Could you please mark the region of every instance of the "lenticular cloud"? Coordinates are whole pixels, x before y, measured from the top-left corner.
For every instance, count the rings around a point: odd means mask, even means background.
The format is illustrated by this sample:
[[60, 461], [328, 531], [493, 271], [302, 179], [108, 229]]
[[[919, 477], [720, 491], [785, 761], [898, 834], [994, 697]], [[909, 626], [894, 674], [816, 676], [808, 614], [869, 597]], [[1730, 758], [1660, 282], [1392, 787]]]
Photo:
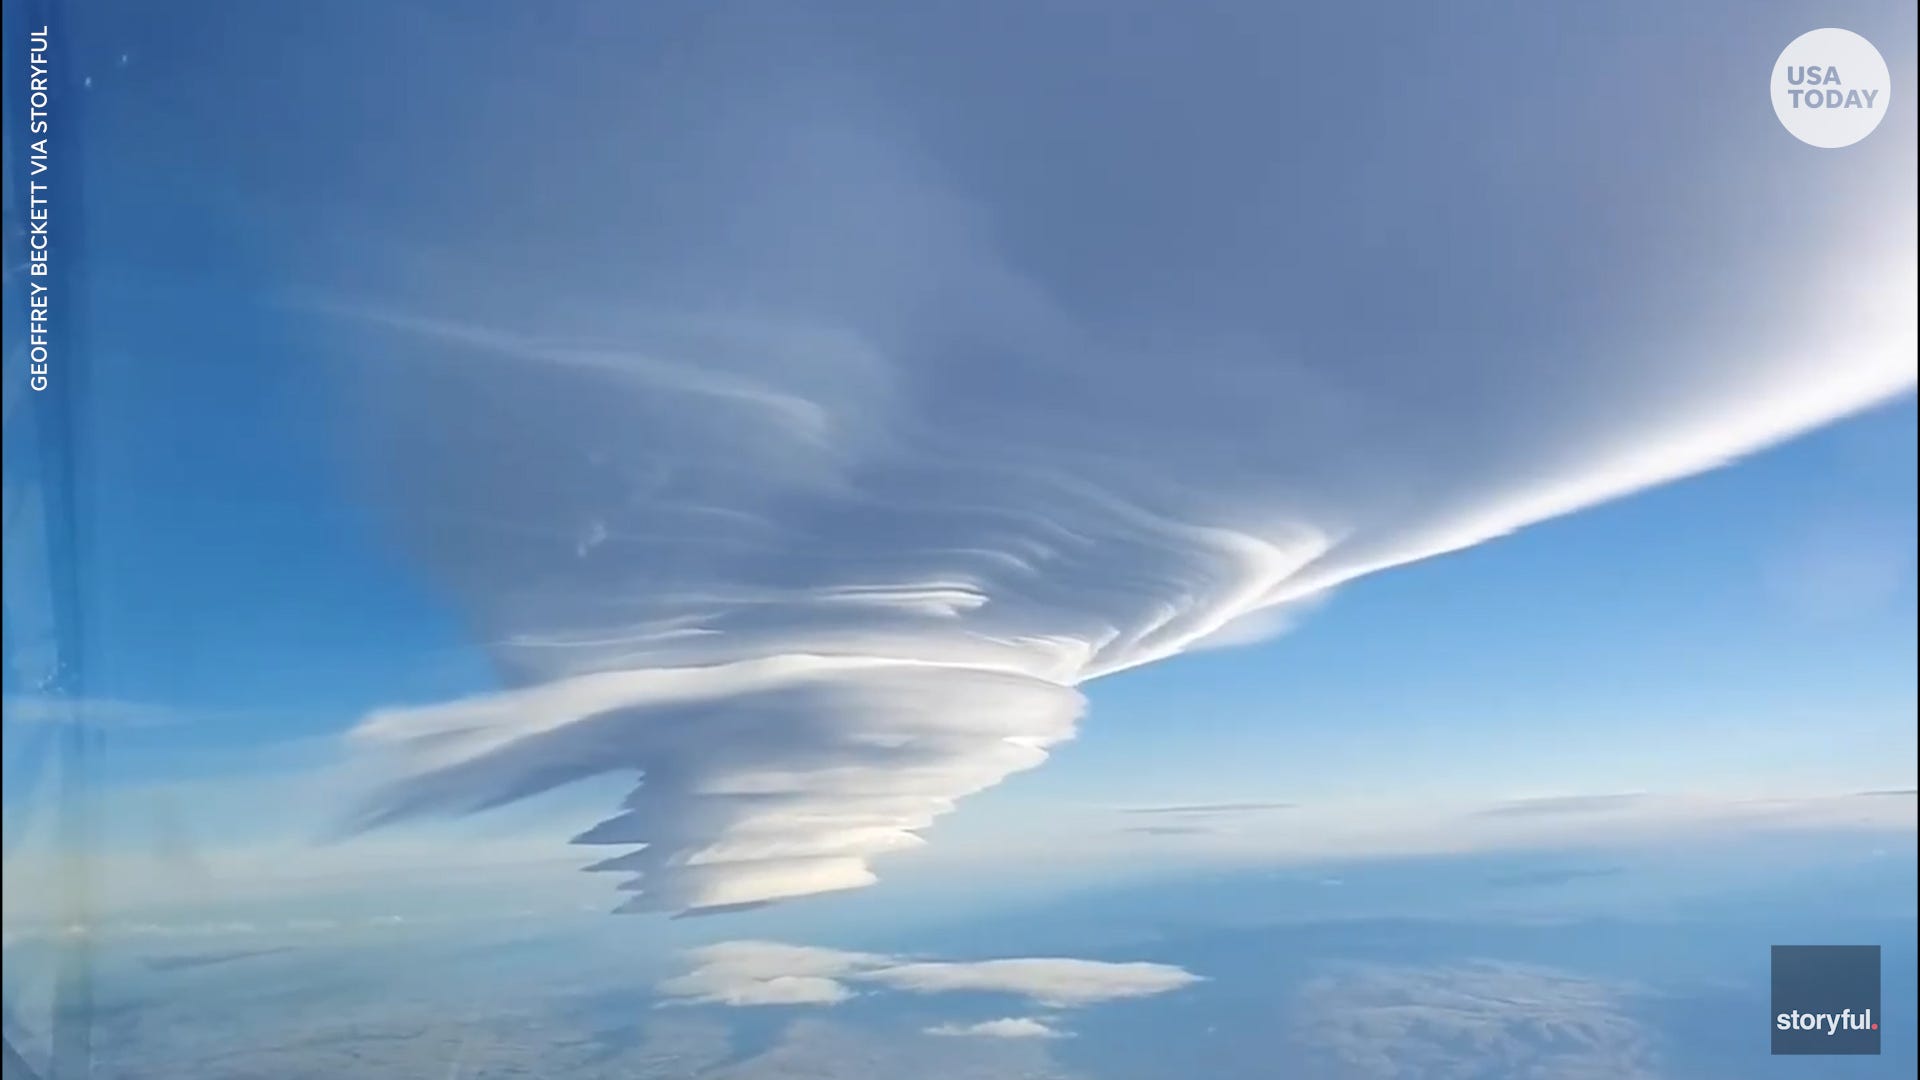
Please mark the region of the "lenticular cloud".
[[[1042, 56], [924, 21], [678, 27], [670, 51], [646, 25], [595, 27], [571, 64], [483, 123], [412, 150], [407, 116], [382, 117], [392, 154], [440, 177], [484, 231], [413, 222], [436, 272], [392, 274], [377, 296], [338, 287], [324, 305], [356, 365], [353, 398], [375, 485], [404, 550], [468, 615], [503, 676], [499, 693], [375, 712], [353, 734], [385, 777], [362, 822], [475, 811], [608, 771], [635, 778], [626, 803], [580, 833], [640, 910], [713, 910], [859, 886], [959, 800], [1039, 763], [1076, 729], [1087, 680], [1262, 633], [1336, 585], [1716, 465], [1909, 388], [1914, 372], [1912, 133], [1882, 132], [1838, 175], [1779, 133], [1734, 123], [1766, 114], [1729, 89], [1688, 87], [1700, 110], [1646, 128], [1622, 99], [1671, 87], [1600, 88], [1602, 70], [1683, 78], [1634, 52], [1671, 36], [1599, 32], [1579, 60], [1527, 47], [1526, 15], [1497, 43], [1430, 28], [1462, 66], [1494, 58], [1536, 92], [1461, 100], [1462, 81], [1424, 78], [1428, 56], [1260, 57], [1244, 48], [1244, 12], [1121, 31], [1093, 43], [1021, 6]], [[1358, 98], [1343, 119], [1271, 105], [1337, 69]], [[541, 162], [539, 181], [515, 171], [522, 151]]]

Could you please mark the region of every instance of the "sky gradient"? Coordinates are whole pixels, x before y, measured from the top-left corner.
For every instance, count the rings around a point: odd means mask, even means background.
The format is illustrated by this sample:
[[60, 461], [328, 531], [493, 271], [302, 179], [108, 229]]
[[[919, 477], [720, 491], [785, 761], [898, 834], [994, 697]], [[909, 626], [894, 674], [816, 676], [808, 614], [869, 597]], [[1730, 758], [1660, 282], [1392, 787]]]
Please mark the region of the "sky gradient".
[[[1909, 4], [1832, 5], [1829, 14], [1882, 48], [1901, 112], [1856, 147], [1817, 152], [1782, 131], [1765, 94], [1768, 66], [1811, 17], [1803, 5], [1477, 5], [1469, 18], [1411, 5], [1385, 26], [1361, 8], [1138, 4], [1100, 21], [1074, 5], [844, 3], [476, 8], [457, 19], [437, 5], [85, 4], [70, 10], [71, 154], [86, 226], [74, 363], [57, 402], [7, 391], [6, 897], [8, 943], [58, 941], [77, 920], [124, 942], [529, 918], [571, 928], [609, 911], [734, 919], [638, 920], [660, 996], [684, 1007], [831, 1004], [866, 994], [1007, 993], [1021, 1010], [913, 1021], [939, 1039], [1064, 1040], [1079, 1006], [1184, 991], [1203, 977], [1170, 960], [936, 952], [851, 940], [1127, 884], [1373, 859], [1687, 848], [1659, 871], [1672, 892], [1760, 873], [1753, 846], [1825, 837], [1868, 866], [1916, 824], [1915, 16]], [[49, 597], [78, 629], [57, 663], [34, 604], [66, 558], [76, 584]], [[39, 513], [67, 495], [72, 544], [48, 556]], [[1566, 987], [1506, 970], [1452, 969], [1465, 986]], [[1384, 984], [1360, 976], [1335, 987], [1363, 1004]], [[62, 773], [81, 731], [88, 772]]]
[[[1012, 801], [1113, 802], [1461, 802], [1598, 791], [1801, 796], [1910, 785], [1913, 559], [1913, 368], [1911, 132], [1896, 125], [1844, 155], [1803, 153], [1716, 60], [1771, 49], [1772, 28], [1674, 19], [1663, 45], [1717, 62], [1653, 63], [1646, 7], [1593, 15], [1577, 55], [1541, 44], [1549, 25], [1516, 8], [1485, 29], [1431, 25], [1366, 37], [1332, 13], [1296, 14], [1287, 64], [1236, 43], [1284, 25], [1231, 4], [1072, 41], [1070, 8], [1032, 13], [990, 80], [961, 62], [992, 20], [951, 8], [908, 21], [594, 13], [545, 30], [577, 58], [566, 73], [489, 97], [469, 67], [530, 28], [509, 5], [482, 31], [408, 9], [379, 44], [420, 66], [404, 110], [372, 83], [335, 84], [332, 60], [376, 67], [343, 21], [232, 11], [244, 50], [190, 60], [175, 24], [122, 12], [74, 33], [110, 63], [87, 98], [91, 289], [103, 319], [78, 429], [87, 708], [111, 735], [114, 782], [203, 805], [193, 786], [326, 773], [299, 826], [336, 833], [507, 804], [587, 777], [647, 777], [612, 818], [602, 809], [564, 827], [630, 873], [639, 908], [721, 907], [860, 885], [956, 803], [1069, 747], [1090, 698], [1100, 731]], [[1872, 406], [1862, 417], [1729, 470], [1510, 538], [1504, 533], [1709, 468]], [[1491, 95], [1442, 75], [1498, 59], [1529, 95]], [[179, 121], [236, 83], [261, 87], [214, 126]], [[1348, 88], [1339, 107], [1274, 109], [1330, 85]], [[1178, 74], [1146, 85], [1119, 78], [1145, 65]], [[181, 301], [220, 296], [216, 321]]]

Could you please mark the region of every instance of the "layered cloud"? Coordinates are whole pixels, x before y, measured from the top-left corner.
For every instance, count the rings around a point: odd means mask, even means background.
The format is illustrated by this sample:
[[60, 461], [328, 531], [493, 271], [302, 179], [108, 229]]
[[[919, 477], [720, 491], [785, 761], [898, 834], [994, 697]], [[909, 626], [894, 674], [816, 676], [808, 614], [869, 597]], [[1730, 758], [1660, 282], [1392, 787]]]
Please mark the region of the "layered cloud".
[[[864, 990], [889, 990], [916, 994], [985, 993], [1013, 996], [1048, 1009], [1074, 1009], [1116, 1000], [1153, 996], [1192, 985], [1200, 977], [1174, 965], [1146, 962], [1110, 962], [1058, 957], [1013, 958], [963, 962], [926, 960], [759, 941], [729, 941], [690, 950], [692, 969], [657, 986], [663, 1003], [740, 1006], [837, 1004]], [[1011, 1030], [952, 1031], [941, 1034], [1014, 1034]], [[1034, 1020], [1010, 1019], [977, 1026], [1036, 1024]]]
[[[568, 67], [468, 130], [369, 114], [398, 169], [445, 177], [464, 215], [406, 222], [424, 251], [326, 297], [371, 485], [398, 541], [487, 642], [505, 689], [468, 699], [376, 711], [353, 734], [376, 786], [359, 823], [480, 810], [608, 771], [636, 779], [626, 802], [574, 839], [610, 850], [593, 868], [621, 875], [631, 910], [715, 910], [858, 886], [961, 799], [1038, 764], [1077, 729], [1087, 680], [1271, 631], [1340, 584], [1712, 467], [1908, 389], [1915, 379], [1910, 136], [1890, 129], [1834, 176], [1751, 107], [1750, 85], [1662, 87], [1682, 74], [1646, 50], [1687, 47], [1711, 20], [1595, 35], [1570, 59], [1549, 27], [1520, 16], [1499, 40], [1434, 25], [1433, 56], [1273, 59], [1237, 48], [1245, 36], [1299, 39], [1294, 27], [1239, 27], [1237, 10], [1093, 48], [1075, 19], [1022, 9], [1020, 40], [1051, 40], [1045, 59], [997, 56], [984, 38], [866, 18], [751, 27], [721, 18], [663, 35], [631, 12], [571, 53]], [[1365, 89], [1359, 119], [1324, 123], [1272, 103], [1337, 76]], [[1528, 93], [1471, 95], [1446, 72], [1496, 60]], [[1683, 91], [1696, 108], [1649, 132], [1633, 95]], [[801, 972], [750, 994], [817, 999], [840, 975]], [[1373, 41], [1367, 27], [1321, 12], [1315, 40]], [[540, 213], [527, 207], [520, 152], [542, 163]], [[1650, 71], [1623, 100], [1615, 72]]]

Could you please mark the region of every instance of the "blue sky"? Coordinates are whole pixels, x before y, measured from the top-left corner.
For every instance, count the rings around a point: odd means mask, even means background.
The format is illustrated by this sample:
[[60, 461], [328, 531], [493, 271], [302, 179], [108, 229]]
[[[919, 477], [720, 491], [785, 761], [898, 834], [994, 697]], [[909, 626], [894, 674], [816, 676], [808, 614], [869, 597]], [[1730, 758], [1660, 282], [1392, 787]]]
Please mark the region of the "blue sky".
[[[1435, 783], [1403, 770], [1452, 757], [1448, 771], [1465, 790], [1521, 794], [1530, 786], [1629, 791], [1688, 783], [1886, 787], [1911, 785], [1914, 563], [1914, 408], [1910, 401], [1885, 407], [1723, 470], [1346, 588], [1276, 641], [1196, 655], [1117, 677], [1093, 691], [1095, 724], [1034, 783], [1077, 798], [1148, 801], [1129, 765], [1150, 754], [1170, 800], [1224, 787], [1265, 798], [1315, 797]], [[297, 448], [301, 406], [238, 380], [221, 381], [236, 397], [185, 394], [176, 414], [136, 383], [127, 390], [164, 421], [177, 455], [126, 454], [123, 485], [98, 491], [100, 556], [90, 576], [104, 601], [91, 623], [99, 698], [178, 710], [182, 722], [112, 732], [114, 775], [133, 782], [251, 768], [243, 751], [340, 732], [377, 705], [487, 690], [493, 679], [448, 609], [380, 545], [372, 523], [347, 500], [327, 497], [328, 474]], [[146, 441], [130, 436], [104, 450], [130, 451]], [[219, 497], [193, 498], [196, 483]]]
[[[1094, 716], [1083, 745], [1062, 753], [1047, 781], [1082, 770], [1087, 792], [1143, 757], [1200, 791], [1290, 799], [1378, 791], [1527, 795], [1688, 788], [1733, 792], [1913, 786], [1914, 526], [1913, 405], [1892, 405], [1739, 464], [1469, 550], [1355, 583], [1280, 639], [1248, 649], [1205, 653], [1124, 676], [1094, 690]], [[1128, 789], [1173, 782], [1133, 777]]]
[[[1659, 789], [1835, 791], [1912, 786], [1915, 407], [1908, 399], [1715, 472], [1344, 588], [1277, 640], [1199, 654], [1113, 678], [1093, 690], [1093, 724], [1040, 775], [1020, 782], [1027, 798], [1107, 802], [1350, 797], [1384, 791], [1505, 794]], [[109, 731], [111, 777], [122, 783], [208, 778], [301, 760], [275, 747], [339, 733], [380, 704], [484, 691], [494, 680], [450, 609], [380, 542], [376, 522], [333, 487], [315, 411], [261, 365], [205, 380], [130, 363], [101, 385], [101, 424], [117, 433], [95, 451], [111, 484], [92, 492], [87, 505], [100, 513], [88, 578], [98, 597], [89, 629], [98, 698], [174, 711], [171, 720]], [[218, 363], [213, 351], [183, 356], [185, 363]]]
[[[943, 777], [899, 815], [903, 832], [955, 797], [925, 858], [1012, 843], [1037, 818], [1078, 836], [1123, 806], [1229, 801], [1405, 806], [1628, 792], [1733, 800], [1913, 786], [1915, 426], [1911, 364], [1911, 130], [1894, 125], [1846, 156], [1805, 154], [1745, 87], [1805, 16], [1783, 5], [1727, 28], [1648, 5], [1589, 15], [1575, 56], [1560, 24], [1517, 6], [1485, 26], [1406, 24], [1373, 36], [1335, 11], [1264, 17], [1229, 4], [1090, 37], [1068, 12], [1042, 13], [1012, 39], [971, 10], [837, 22], [835, 6], [781, 20], [603, 14], [550, 30], [575, 63], [535, 86], [480, 75], [536, 29], [506, 6], [485, 29], [410, 9], [375, 41], [352, 19], [297, 24], [287, 8], [221, 12], [239, 48], [205, 56], [190, 22], [106, 6], [75, 18], [86, 71], [87, 382], [74, 388], [87, 707], [102, 713], [102, 845], [151, 846], [143, 808], [163, 796], [201, 847], [299, 850], [367, 797], [401, 824], [324, 850], [496, 834], [581, 862], [564, 840], [607, 814], [642, 764], [710, 786], [788, 775], [830, 787], [911, 714], [943, 756], [894, 773]], [[494, 697], [600, 675], [825, 654], [911, 667], [911, 679], [809, 674], [712, 723], [717, 761], [573, 714], [558, 735], [513, 726], [557, 701]], [[1862, 6], [1856, 17], [1911, 84], [1911, 12]], [[624, 633], [691, 617], [674, 590], [719, 599], [690, 636], [624, 656]], [[1255, 645], [1200, 650], [1208, 631], [1278, 605], [1292, 627]], [[1067, 535], [1087, 544], [1032, 580], [998, 570]], [[1536, 91], [1487, 101], [1454, 75], [1499, 69]], [[8, 778], [39, 768], [42, 737], [9, 724]], [[699, 800], [662, 784], [656, 821], [700, 822]], [[1324, 86], [1343, 87], [1343, 109], [1274, 108]], [[434, 756], [439, 724], [473, 736], [452, 766]], [[612, 714], [667, 708], [646, 688], [620, 690]], [[689, 898], [792, 887], [688, 881]], [[865, 858], [820, 871], [837, 888], [863, 879]], [[9, 816], [46, 790], [9, 785]], [[376, 71], [408, 71], [404, 106]], [[514, 800], [573, 776], [590, 786]]]
[[[480, 1063], [545, 1075], [1031, 1075], [1264, 1075], [1280, 1059], [1361, 1080], [1409, 1063], [1540, 1075], [1756, 1075], [1767, 943], [1843, 936], [1885, 943], [1887, 1015], [1913, 1013], [1917, 529], [1915, 8], [1898, 2], [1405, 6], [1126, 2], [556, 4], [89, 0], [59, 25], [59, 365], [43, 395], [6, 385], [5, 1041], [57, 1075], [427, 1075]], [[1858, 145], [1816, 150], [1783, 131], [1764, 91], [1783, 44], [1815, 25], [1850, 26], [1885, 51], [1893, 112]], [[1895, 1032], [1880, 1066], [1911, 1076], [1912, 1042]]]
[[[1625, 793], [1733, 798], [1830, 795], [1914, 787], [1914, 402], [1892, 403], [1720, 470], [1343, 587], [1274, 640], [1191, 655], [1095, 683], [1086, 727], [1043, 768], [975, 798], [933, 835], [976, 849], [1006, 845], [1037, 816], [1071, 818], [1099, 844], [1116, 808], [1264, 800], [1365, 807], [1411, 801], [1456, 806], [1544, 796]], [[295, 859], [333, 825], [335, 789], [286, 802], [287, 784], [338, 763], [337, 738], [372, 707], [490, 690], [496, 683], [453, 612], [381, 547], [362, 515], [334, 500], [331, 516], [258, 499], [153, 502], [136, 493], [165, 489], [166, 462], [131, 454], [129, 492], [100, 491], [100, 504], [129, 517], [119, 558], [102, 561], [98, 582], [115, 616], [94, 623], [106, 714], [99, 799], [102, 849], [161, 856], [171, 828], [191, 847], [280, 848]], [[512, 837], [514, 857], [535, 858], [526, 829], [562, 829], [620, 796], [622, 784], [595, 783], [462, 834]], [[326, 488], [281, 438], [257, 442], [263, 453], [182, 455], [284, 492]], [[10, 783], [10, 817], [48, 790]], [[241, 414], [280, 426], [300, 412], [293, 401], [281, 416], [257, 407]], [[215, 431], [191, 412], [168, 420], [169, 431]], [[1139, 845], [1106, 852], [1110, 873], [1140, 854]], [[41, 769], [45, 759], [10, 752], [10, 768]], [[232, 551], [273, 551], [272, 561], [229, 558]]]

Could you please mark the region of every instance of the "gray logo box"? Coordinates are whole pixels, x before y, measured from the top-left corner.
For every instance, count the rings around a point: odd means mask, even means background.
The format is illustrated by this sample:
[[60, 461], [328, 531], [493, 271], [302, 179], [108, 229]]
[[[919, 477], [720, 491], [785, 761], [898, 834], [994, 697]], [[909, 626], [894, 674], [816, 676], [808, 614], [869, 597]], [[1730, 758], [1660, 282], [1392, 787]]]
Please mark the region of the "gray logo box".
[[1837, 946], [1772, 946], [1771, 991], [1771, 1052], [1776, 1055], [1878, 1055], [1881, 1047], [1881, 949], [1878, 945]]

